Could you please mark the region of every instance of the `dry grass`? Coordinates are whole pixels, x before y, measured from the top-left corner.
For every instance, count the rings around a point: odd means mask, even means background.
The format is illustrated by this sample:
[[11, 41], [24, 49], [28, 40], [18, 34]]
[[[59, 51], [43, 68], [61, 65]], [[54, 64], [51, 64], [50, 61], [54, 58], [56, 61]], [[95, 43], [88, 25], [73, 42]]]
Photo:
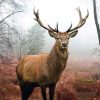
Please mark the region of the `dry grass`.
[[[55, 97], [56, 95], [56, 100], [100, 100], [100, 64], [98, 59], [94, 58], [76, 58], [70, 57], [68, 63], [68, 64], [59, 81], [56, 88], [56, 92]], [[21, 93], [20, 92], [19, 85], [18, 87], [17, 80], [15, 71], [16, 67], [16, 64], [6, 65], [7, 64], [2, 64], [2, 67], [0, 64], [0, 100], [21, 100], [20, 97]], [[43, 100], [40, 98], [42, 98], [40, 90], [40, 88], [36, 88], [30, 97], [29, 100]], [[48, 91], [47, 89], [47, 93], [48, 95]]]

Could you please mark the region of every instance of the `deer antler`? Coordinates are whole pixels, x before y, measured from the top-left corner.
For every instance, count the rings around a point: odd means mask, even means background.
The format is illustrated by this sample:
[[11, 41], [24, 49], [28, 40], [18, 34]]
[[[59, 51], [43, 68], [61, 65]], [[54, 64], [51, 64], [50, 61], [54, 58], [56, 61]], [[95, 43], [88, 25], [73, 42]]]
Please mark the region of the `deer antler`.
[[[81, 11], [79, 7], [77, 8], [77, 10], [79, 14], [79, 18], [80, 18], [78, 25], [75, 28], [72, 28], [72, 23], [69, 29], [67, 30], [67, 32], [70, 32], [79, 29], [80, 27], [83, 26], [85, 23], [87, 18], [88, 18], [89, 15], [89, 11], [87, 10], [87, 15], [85, 16], [85, 18], [82, 18], [82, 14], [81, 14]], [[71, 28], [72, 28], [72, 29]]]
[[48, 27], [44, 26], [40, 19], [39, 15], [39, 11], [38, 9], [36, 13], [35, 8], [33, 11], [35, 16], [34, 20], [38, 22], [40, 26], [49, 31], [58, 32], [56, 33], [60, 32], [58, 30], [58, 22], [55, 29], [51, 28], [48, 24]]
[[[72, 28], [72, 23], [66, 32], [71, 32], [71, 31], [74, 31], [80, 28], [82, 26], [85, 24], [86, 20], [88, 17], [89, 16], [89, 11], [87, 10], [87, 15], [84, 18], [82, 18], [82, 14], [81, 14], [81, 11], [79, 7], [77, 8], [77, 10], [79, 14], [79, 18], [80, 19], [78, 25], [75, 28]], [[48, 27], [44, 26], [43, 23], [41, 21], [39, 16], [39, 10], [37, 10], [37, 12], [35, 11], [35, 9], [33, 11], [35, 16], [35, 21], [37, 21], [41, 27], [43, 27], [45, 29], [49, 31], [52, 31], [57, 33], [60, 31], [58, 30], [58, 22], [55, 29], [54, 29], [51, 26], [48, 25]], [[71, 29], [72, 28], [72, 29]]]
[[55, 32], [59, 33], [57, 32], [59, 32], [58, 27], [58, 22], [55, 29], [54, 29], [50, 26], [48, 25], [49, 28]]

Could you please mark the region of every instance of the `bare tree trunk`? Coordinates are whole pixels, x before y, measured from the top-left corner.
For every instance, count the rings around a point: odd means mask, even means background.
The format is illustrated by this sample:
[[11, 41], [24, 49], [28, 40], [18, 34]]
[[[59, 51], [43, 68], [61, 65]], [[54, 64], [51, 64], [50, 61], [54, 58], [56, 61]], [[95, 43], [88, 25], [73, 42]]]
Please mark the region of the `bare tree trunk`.
[[96, 4], [96, 0], [93, 0], [93, 5], [94, 15], [95, 23], [97, 31], [99, 43], [100, 46], [100, 29], [98, 21], [97, 13]]

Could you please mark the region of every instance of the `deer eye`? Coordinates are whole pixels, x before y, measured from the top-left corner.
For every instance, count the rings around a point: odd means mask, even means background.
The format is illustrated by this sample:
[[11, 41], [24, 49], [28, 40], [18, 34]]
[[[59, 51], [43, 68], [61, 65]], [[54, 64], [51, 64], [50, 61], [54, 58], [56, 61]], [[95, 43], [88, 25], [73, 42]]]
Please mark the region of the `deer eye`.
[[57, 40], [61, 38], [57, 37], [56, 37]]
[[70, 37], [67, 37], [68, 40]]

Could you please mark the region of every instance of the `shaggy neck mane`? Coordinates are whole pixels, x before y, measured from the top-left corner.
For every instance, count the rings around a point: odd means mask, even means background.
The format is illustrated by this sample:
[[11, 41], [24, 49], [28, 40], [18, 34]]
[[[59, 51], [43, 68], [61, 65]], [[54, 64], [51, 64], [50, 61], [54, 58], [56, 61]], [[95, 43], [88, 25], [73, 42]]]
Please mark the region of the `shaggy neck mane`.
[[66, 64], [68, 57], [68, 48], [62, 50], [58, 48], [57, 43], [57, 41], [49, 54], [47, 59], [47, 63], [49, 68], [49, 71], [53, 71], [51, 73], [55, 72], [53, 73], [58, 74], [59, 74], [63, 71], [66, 66]]

